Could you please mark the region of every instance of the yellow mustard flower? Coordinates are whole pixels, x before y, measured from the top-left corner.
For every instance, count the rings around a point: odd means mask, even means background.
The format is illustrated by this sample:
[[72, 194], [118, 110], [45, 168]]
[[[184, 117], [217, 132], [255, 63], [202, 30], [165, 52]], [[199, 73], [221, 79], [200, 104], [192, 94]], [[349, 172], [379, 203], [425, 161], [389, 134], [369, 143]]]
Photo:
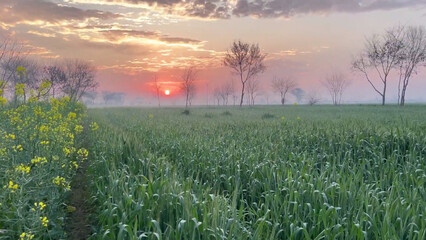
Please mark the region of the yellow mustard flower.
[[12, 146], [12, 148], [15, 152], [22, 151], [23, 151], [23, 149], [22, 145], [18, 145], [16, 146]]
[[24, 95], [25, 84], [16, 84], [15, 87], [15, 94], [16, 96], [20, 96]]
[[6, 99], [1, 96], [0, 97], [0, 105], [5, 105], [7, 103], [7, 99]]
[[92, 122], [90, 125], [90, 127], [92, 131], [96, 131], [99, 127], [97, 123], [96, 122]]
[[40, 125], [39, 131], [43, 133], [44, 132], [48, 132], [49, 131], [49, 127], [48, 127], [44, 125], [42, 125], [41, 127]]
[[40, 217], [40, 220], [43, 226], [46, 227], [47, 227], [47, 225], [49, 221], [47, 218], [48, 217]]
[[11, 189], [12, 194], [14, 192], [16, 192], [14, 190], [18, 189], [19, 185], [13, 182], [14, 181], [9, 181], [9, 183], [8, 188]]
[[5, 148], [0, 148], [0, 156], [5, 156], [6, 154], [7, 149]]
[[16, 136], [13, 134], [6, 134], [5, 137], [6, 138], [14, 140], [16, 139]]
[[57, 185], [58, 186], [64, 187], [66, 190], [70, 190], [70, 186], [66, 181], [64, 177], [60, 177], [58, 176], [53, 179], [53, 183]]
[[22, 234], [21, 232], [20, 239], [18, 240], [30, 240], [34, 238], [34, 233], [33, 235], [30, 231], [29, 233], [23, 232]]
[[89, 153], [86, 149], [82, 148], [77, 151], [78, 156], [84, 160], [87, 159]]
[[73, 112], [69, 112], [71, 113], [68, 113], [68, 119], [72, 120], [70, 119], [76, 119], [77, 114]]
[[43, 202], [38, 202], [40, 203], [35, 202], [34, 204], [35, 208], [32, 208], [32, 211], [36, 211], [36, 209], [38, 209], [43, 210], [46, 206], [47, 205]]
[[20, 165], [15, 168], [15, 169], [17, 172], [28, 173], [30, 172], [30, 167], [25, 165], [21, 163]]
[[33, 164], [38, 164], [38, 163], [42, 164], [47, 163], [47, 159], [44, 157], [37, 157], [31, 160], [32, 165]]
[[74, 129], [76, 133], [81, 133], [83, 130], [83, 126], [79, 125], [76, 125]]

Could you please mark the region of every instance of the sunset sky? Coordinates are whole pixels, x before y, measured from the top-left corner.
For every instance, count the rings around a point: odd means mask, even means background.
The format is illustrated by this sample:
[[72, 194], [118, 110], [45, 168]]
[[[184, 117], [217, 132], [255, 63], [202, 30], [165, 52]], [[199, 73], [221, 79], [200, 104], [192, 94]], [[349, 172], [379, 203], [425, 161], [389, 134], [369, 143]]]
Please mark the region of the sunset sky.
[[[278, 96], [271, 91], [270, 83], [273, 76], [289, 76], [295, 79], [306, 92], [316, 91], [326, 103], [329, 98], [321, 82], [332, 72], [342, 72], [353, 81], [344, 97], [344, 102], [379, 102], [379, 97], [363, 78], [350, 70], [350, 63], [353, 56], [358, 54], [364, 44], [365, 38], [393, 26], [402, 25], [426, 25], [426, 0], [43, 0], [0, 0], [0, 32], [13, 35], [31, 49], [31, 54], [38, 57], [47, 63], [57, 58], [78, 58], [90, 61], [98, 68], [97, 80], [101, 83], [98, 92], [107, 91], [127, 93], [127, 103], [155, 104], [152, 82], [156, 73], [164, 89], [170, 90], [170, 96], [163, 96], [164, 103], [170, 105], [183, 103], [183, 97], [179, 95], [179, 75], [186, 66], [196, 66], [199, 70], [195, 104], [213, 103], [213, 90], [227, 81], [233, 81], [236, 89], [240, 89], [240, 83], [222, 63], [224, 54], [234, 39], [258, 44], [267, 55], [266, 63], [267, 69], [259, 78], [261, 90], [257, 99], [257, 103], [279, 103]], [[409, 101], [426, 101], [426, 68], [422, 68], [412, 79], [407, 95]], [[396, 79], [392, 79], [388, 92], [388, 102], [397, 102]]]

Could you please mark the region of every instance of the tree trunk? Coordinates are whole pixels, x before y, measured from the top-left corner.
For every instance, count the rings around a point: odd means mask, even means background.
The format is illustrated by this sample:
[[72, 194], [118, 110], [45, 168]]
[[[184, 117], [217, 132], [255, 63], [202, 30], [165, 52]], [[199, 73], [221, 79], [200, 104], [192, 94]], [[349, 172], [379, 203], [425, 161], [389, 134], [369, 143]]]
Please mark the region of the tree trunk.
[[401, 79], [400, 77], [398, 84], [398, 105], [401, 105], [399, 104], [404, 105], [402, 104], [401, 103]]
[[400, 102], [400, 106], [404, 106], [405, 104], [405, 97], [407, 85], [404, 85], [402, 89]]
[[404, 106], [405, 104], [405, 95], [402, 95], [401, 98], [400, 102], [400, 106]]
[[386, 89], [386, 84], [384, 84], [384, 87], [382, 95], [382, 106], [386, 105], [385, 104]]
[[241, 98], [240, 103], [240, 108], [242, 106], [244, 97], [245, 83], [242, 84]]

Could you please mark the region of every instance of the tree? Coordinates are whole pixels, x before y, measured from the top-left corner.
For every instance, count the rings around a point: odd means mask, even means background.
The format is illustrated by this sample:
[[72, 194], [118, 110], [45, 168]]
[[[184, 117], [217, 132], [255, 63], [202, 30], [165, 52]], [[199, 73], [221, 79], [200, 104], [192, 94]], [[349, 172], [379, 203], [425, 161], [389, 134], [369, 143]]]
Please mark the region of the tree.
[[6, 76], [5, 81], [9, 85], [10, 91], [13, 95], [14, 102], [16, 103], [18, 100], [14, 90], [17, 84], [24, 84], [23, 101], [25, 102], [27, 97], [27, 93], [26, 93], [28, 89], [37, 89], [42, 81], [42, 77], [40, 67], [38, 63], [31, 59], [30, 59], [23, 55], [17, 55], [7, 60], [2, 67], [4, 76]]
[[[380, 95], [382, 99], [382, 105], [385, 105], [388, 80], [389, 75], [394, 68], [400, 64], [400, 57], [403, 47], [403, 43], [400, 39], [402, 32], [401, 28], [393, 28], [381, 35], [375, 35], [368, 39], [367, 40], [363, 51], [357, 59], [353, 60], [352, 65], [353, 70], [356, 71], [361, 72], [365, 77], [376, 93]], [[381, 80], [381, 91], [380, 87], [374, 84], [372, 79], [370, 69], [373, 69]]]
[[308, 103], [311, 106], [316, 104], [321, 101], [321, 99], [316, 92], [312, 92], [310, 93], [309, 93], [307, 97]]
[[63, 67], [59, 64], [61, 63], [54, 63], [54, 64], [47, 66], [45, 66], [43, 70], [45, 78], [51, 83], [52, 95], [53, 98], [57, 97], [56, 96], [57, 91], [60, 91], [61, 87], [67, 80], [67, 75], [66, 77]]
[[245, 90], [246, 83], [257, 75], [261, 73], [265, 70], [264, 60], [267, 54], [262, 54], [258, 45], [259, 44], [250, 44], [239, 41], [234, 41], [231, 47], [227, 52], [224, 59], [224, 65], [232, 69], [239, 77], [242, 85], [240, 102], [240, 106], [242, 106], [244, 98]]
[[120, 105], [123, 103], [123, 99], [125, 95], [125, 93], [119, 92], [114, 92], [104, 91], [103, 93], [102, 91], [102, 96], [105, 103], [106, 104], [113, 104]]
[[232, 82], [228, 82], [219, 87], [215, 89], [214, 93], [214, 97], [216, 98], [218, 105], [220, 104], [220, 100], [222, 100], [222, 104], [224, 105], [228, 105], [229, 98], [234, 92], [234, 88]]
[[[399, 71], [398, 96], [398, 103], [402, 106], [404, 106], [406, 98], [406, 92], [411, 76], [416, 73], [417, 67], [425, 63], [426, 63], [426, 31], [424, 26], [420, 26], [416, 27], [411, 26], [404, 28], [401, 41], [403, 46], [400, 56]], [[394, 38], [398, 38], [400, 35], [394, 35]]]
[[89, 92], [87, 92], [83, 94], [84, 103], [88, 105], [92, 105], [95, 104], [95, 101], [97, 97], [98, 93], [93, 91]]
[[[16, 74], [16, 63], [22, 59], [28, 54], [23, 52], [23, 46], [15, 40], [9, 36], [2, 35], [0, 38], [0, 63], [1, 75], [0, 79], [6, 87], [10, 82], [12, 75]], [[14, 67], [14, 72], [10, 70]]]
[[221, 95], [221, 91], [220, 93], [221, 89], [220, 88], [216, 88], [213, 93], [213, 97], [214, 97], [218, 106], [220, 105]]
[[187, 108], [191, 105], [193, 97], [195, 96], [195, 90], [196, 92], [195, 83], [198, 74], [197, 70], [193, 67], [189, 67], [184, 70], [184, 71], [181, 76], [181, 80], [182, 80], [181, 84], [181, 88], [185, 96], [186, 101], [185, 102], [185, 107]]
[[156, 74], [154, 77], [154, 85], [155, 83], [154, 87], [156, 92], [156, 95], [158, 103], [158, 107], [160, 107], [161, 106], [160, 101], [161, 86], [159, 82], [158, 83], [158, 78]]
[[95, 79], [96, 70], [93, 65], [88, 62], [76, 59], [68, 59], [63, 62], [63, 70], [65, 74], [66, 80], [61, 86], [61, 90], [69, 97], [71, 101], [79, 101], [85, 92], [92, 91], [97, 88], [98, 84]]
[[3, 63], [7, 58], [10, 54], [12, 49], [14, 49], [15, 44], [9, 36], [6, 36], [0, 35], [0, 63], [3, 67]]
[[291, 92], [295, 97], [297, 102], [300, 103], [303, 99], [305, 95], [305, 91], [303, 89], [299, 88], [296, 88], [291, 91]]
[[259, 85], [258, 78], [253, 78], [249, 80], [247, 84], [248, 96], [249, 94], [248, 103], [249, 105], [253, 105], [255, 104], [255, 100], [258, 94], [259, 89]]
[[274, 77], [272, 80], [272, 85], [273, 91], [280, 94], [281, 104], [284, 106], [287, 93], [295, 89], [297, 85], [297, 83], [292, 79], [288, 77], [286, 78], [279, 78], [275, 76]]
[[327, 89], [332, 99], [333, 105], [337, 105], [341, 104], [342, 97], [344, 92], [347, 88], [349, 86], [350, 82], [342, 73], [333, 73], [333, 74], [327, 77], [323, 84]]

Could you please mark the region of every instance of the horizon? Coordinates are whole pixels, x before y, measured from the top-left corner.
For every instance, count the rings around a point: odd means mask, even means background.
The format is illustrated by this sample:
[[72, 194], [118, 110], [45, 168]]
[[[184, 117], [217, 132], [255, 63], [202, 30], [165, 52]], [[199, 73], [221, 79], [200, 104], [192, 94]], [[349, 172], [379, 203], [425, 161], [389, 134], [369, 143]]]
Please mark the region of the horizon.
[[[195, 66], [199, 71], [193, 105], [214, 105], [213, 90], [232, 80], [237, 96], [241, 84], [222, 63], [224, 54], [235, 39], [250, 43], [258, 43], [263, 53], [267, 53], [265, 73], [259, 75], [260, 90], [255, 104], [279, 104], [279, 97], [270, 87], [273, 76], [293, 78], [306, 93], [316, 92], [325, 104], [331, 102], [326, 89], [321, 83], [327, 76], [335, 72], [342, 72], [352, 82], [343, 96], [343, 103], [379, 103], [380, 99], [364, 78], [350, 70], [350, 63], [353, 57], [359, 54], [367, 37], [382, 33], [389, 28], [402, 25], [425, 26], [426, 14], [426, 2], [422, 0], [399, 1], [395, 0], [381, 1], [368, 0], [360, 1], [318, 1], [314, 4], [309, 1], [296, 1], [261, 0], [257, 5], [247, 0], [211, 1], [105, 0], [46, 0], [42, 1], [7, 0], [0, 2], [0, 34], [10, 35], [24, 43], [33, 57], [44, 63], [63, 58], [78, 58], [93, 63], [97, 69], [98, 93], [107, 92], [123, 93], [125, 97], [123, 105], [134, 103], [150, 106], [157, 105], [153, 84], [154, 74], [162, 85], [161, 105], [173, 106], [185, 104], [179, 89], [180, 75], [185, 67]], [[426, 103], [426, 67], [421, 67], [411, 80], [407, 93], [407, 103]], [[392, 104], [397, 102], [397, 80], [394, 75], [389, 81], [387, 103]], [[288, 104], [296, 101], [290, 96]], [[169, 96], [163, 93], [169, 89]]]

